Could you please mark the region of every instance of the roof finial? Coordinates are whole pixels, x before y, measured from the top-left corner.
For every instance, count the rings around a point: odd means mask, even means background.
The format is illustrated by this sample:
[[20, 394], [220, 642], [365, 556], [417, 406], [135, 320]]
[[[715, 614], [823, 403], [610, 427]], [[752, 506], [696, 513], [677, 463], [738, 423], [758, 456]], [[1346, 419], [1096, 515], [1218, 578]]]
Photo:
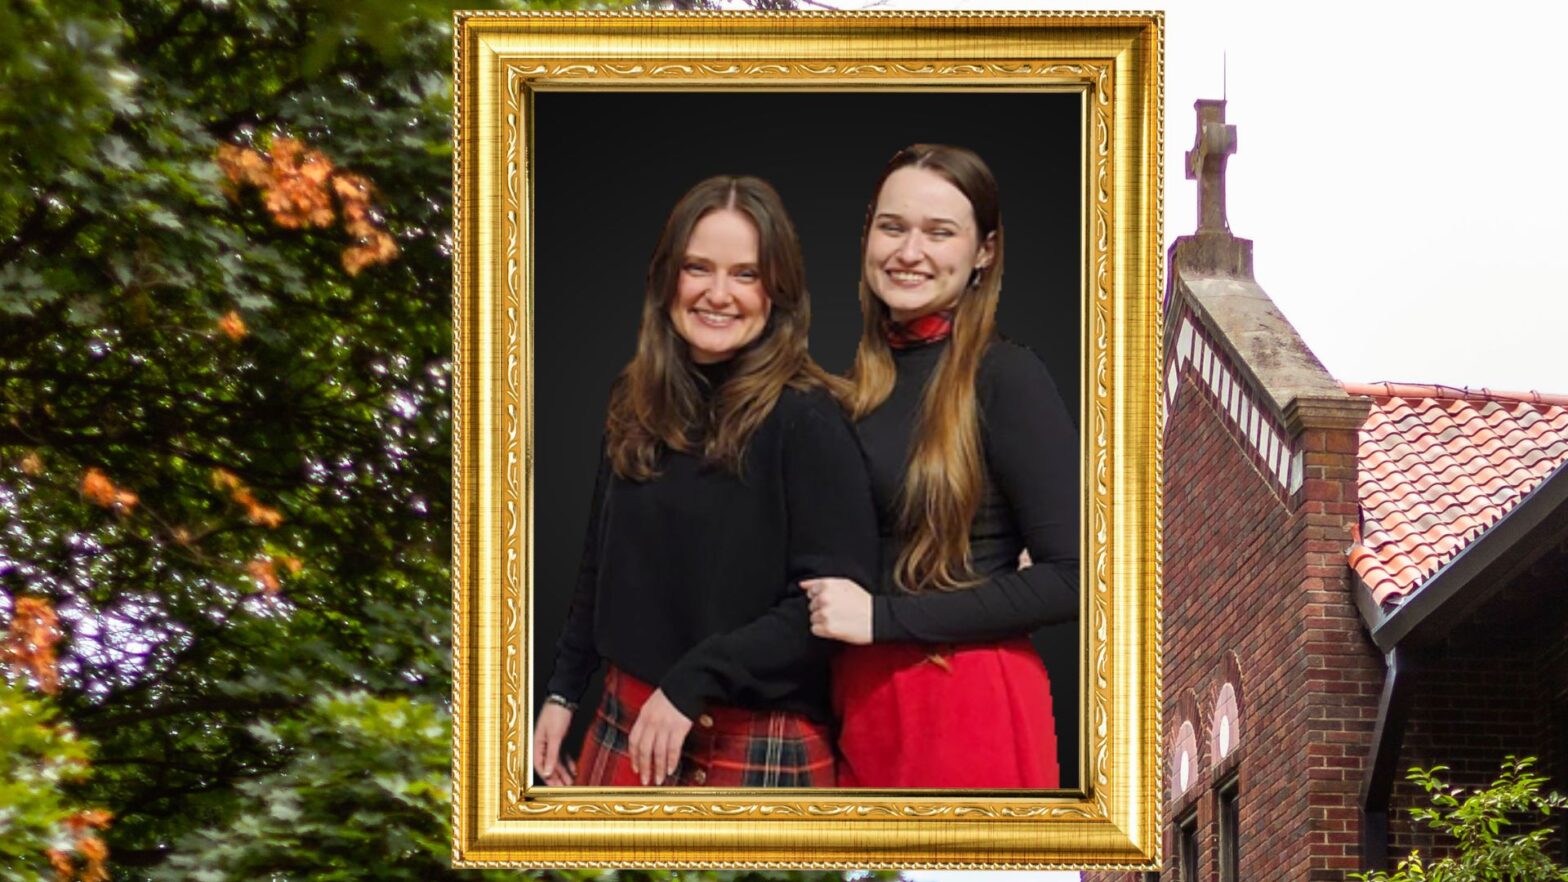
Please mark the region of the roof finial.
[[1197, 232], [1229, 232], [1225, 200], [1225, 170], [1227, 158], [1236, 152], [1237, 146], [1236, 126], [1224, 124], [1226, 100], [1201, 99], [1195, 102], [1198, 120], [1198, 129], [1194, 148], [1186, 153], [1186, 177], [1199, 182]]

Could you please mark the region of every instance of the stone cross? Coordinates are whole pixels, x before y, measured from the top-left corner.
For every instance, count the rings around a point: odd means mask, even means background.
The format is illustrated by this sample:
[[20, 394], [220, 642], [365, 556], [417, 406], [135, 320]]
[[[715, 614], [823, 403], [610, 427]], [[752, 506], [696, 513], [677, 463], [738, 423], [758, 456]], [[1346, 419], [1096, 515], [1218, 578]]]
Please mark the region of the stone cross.
[[1198, 129], [1194, 148], [1186, 153], [1186, 179], [1199, 181], [1198, 212], [1198, 232], [1229, 232], [1225, 200], [1225, 170], [1227, 158], [1237, 151], [1236, 126], [1225, 124], [1225, 100], [1201, 99], [1195, 102], [1198, 122]]

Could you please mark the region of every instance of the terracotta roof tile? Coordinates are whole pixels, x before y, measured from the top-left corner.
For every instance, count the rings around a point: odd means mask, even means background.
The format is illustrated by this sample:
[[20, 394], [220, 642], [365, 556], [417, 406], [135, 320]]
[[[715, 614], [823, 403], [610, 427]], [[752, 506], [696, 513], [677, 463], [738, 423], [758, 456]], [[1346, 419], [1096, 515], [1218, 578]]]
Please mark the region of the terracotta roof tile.
[[1376, 601], [1387, 609], [1398, 604], [1485, 532], [1568, 459], [1568, 396], [1462, 389], [1440, 386], [1383, 383], [1379, 384], [1344, 384], [1348, 394], [1371, 396], [1374, 405], [1361, 431], [1359, 448], [1361, 528], [1348, 560]]

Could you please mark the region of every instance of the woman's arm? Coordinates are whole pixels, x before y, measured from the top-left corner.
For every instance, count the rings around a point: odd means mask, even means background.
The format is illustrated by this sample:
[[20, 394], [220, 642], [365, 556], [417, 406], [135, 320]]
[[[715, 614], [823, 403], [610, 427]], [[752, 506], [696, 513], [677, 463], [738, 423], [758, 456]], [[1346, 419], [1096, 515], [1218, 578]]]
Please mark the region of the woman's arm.
[[825, 672], [833, 644], [811, 635], [808, 598], [798, 588], [800, 581], [819, 576], [839, 576], [871, 585], [877, 569], [877, 539], [875, 513], [864, 463], [848, 423], [825, 392], [817, 391], [793, 401], [785, 426], [783, 483], [788, 515], [787, 580], [773, 589], [773, 605], [758, 618], [734, 630], [709, 637], [687, 653], [660, 682], [661, 689], [680, 712], [695, 719], [711, 701], [726, 701], [742, 695], [756, 703], [786, 698], [798, 685], [797, 670]]
[[[824, 392], [788, 404], [791, 412], [784, 417], [782, 492], [787, 509], [786, 581], [772, 588], [772, 605], [755, 619], [735, 629], [710, 636], [688, 651], [663, 677], [629, 734], [629, 751], [644, 783], [659, 783], [674, 770], [690, 727], [712, 703], [768, 704], [793, 697], [815, 679], [824, 693], [816, 700], [825, 702], [827, 667], [833, 644], [811, 635], [807, 600], [797, 587], [803, 579], [832, 573], [868, 582], [876, 568], [876, 528], [869, 483], [859, 449], [845, 419]], [[770, 590], [761, 586], [737, 586], [737, 591]]]
[[970, 590], [873, 596], [872, 620], [874, 641], [966, 642], [1026, 635], [1041, 626], [1075, 620], [1079, 613], [1079, 455], [1076, 429], [1043, 363], [1029, 350], [1006, 342], [994, 344], [981, 373], [981, 397], [987, 465], [991, 478], [1008, 501], [1031, 561], [1020, 570], [995, 574]]

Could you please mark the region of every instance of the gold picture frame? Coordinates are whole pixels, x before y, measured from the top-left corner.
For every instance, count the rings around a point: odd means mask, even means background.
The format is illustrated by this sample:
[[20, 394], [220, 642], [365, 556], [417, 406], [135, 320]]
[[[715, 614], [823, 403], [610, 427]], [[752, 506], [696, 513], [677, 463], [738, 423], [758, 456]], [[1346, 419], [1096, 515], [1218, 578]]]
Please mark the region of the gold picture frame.
[[[1161, 176], [1163, 63], [1163, 13], [653, 12], [463, 12], [455, 16], [453, 471], [453, 856], [460, 867], [873, 868], [999, 869], [1158, 867], [1160, 847], [1159, 654], [1160, 487], [1159, 294], [1163, 289]], [[1077, 95], [1081, 111], [1080, 386], [1082, 576], [1079, 788], [1073, 792], [546, 787], [532, 784], [529, 757], [535, 706], [533, 634], [535, 347], [537, 306], [535, 286], [535, 96], [551, 92], [1053, 92]]]

